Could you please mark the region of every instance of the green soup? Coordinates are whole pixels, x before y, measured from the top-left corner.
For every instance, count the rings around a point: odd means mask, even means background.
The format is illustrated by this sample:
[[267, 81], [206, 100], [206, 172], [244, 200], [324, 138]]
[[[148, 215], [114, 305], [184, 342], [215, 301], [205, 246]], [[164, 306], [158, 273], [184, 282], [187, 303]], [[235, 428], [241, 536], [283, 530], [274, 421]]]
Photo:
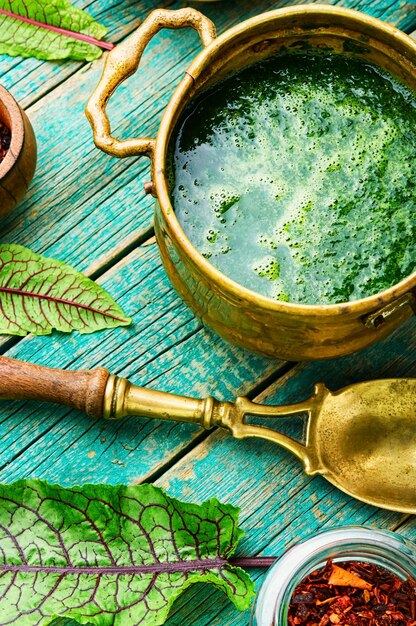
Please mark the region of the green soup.
[[246, 69], [199, 96], [185, 112], [179, 124], [170, 159], [171, 198], [177, 217], [192, 243], [211, 263], [236, 282], [271, 298], [297, 303], [322, 304], [354, 300], [374, 294], [395, 284], [416, 270], [416, 94], [376, 67], [359, 60], [340, 55], [295, 54], [278, 56]]

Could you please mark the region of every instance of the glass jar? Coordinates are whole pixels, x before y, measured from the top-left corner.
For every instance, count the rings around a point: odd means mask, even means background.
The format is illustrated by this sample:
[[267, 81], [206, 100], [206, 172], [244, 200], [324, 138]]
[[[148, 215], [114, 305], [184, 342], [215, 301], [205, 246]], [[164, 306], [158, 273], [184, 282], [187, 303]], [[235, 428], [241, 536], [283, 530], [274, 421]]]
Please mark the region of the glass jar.
[[326, 561], [330, 558], [335, 562], [344, 561], [358, 561], [372, 563], [385, 568], [403, 579], [411, 577], [416, 579], [416, 544], [390, 532], [356, 526], [348, 526], [319, 533], [308, 539], [291, 547], [276, 563], [269, 571], [258, 593], [251, 620], [251, 626], [287, 626], [288, 622], [287, 618], [290, 601], [294, 591], [298, 584], [313, 571], [325, 565]]

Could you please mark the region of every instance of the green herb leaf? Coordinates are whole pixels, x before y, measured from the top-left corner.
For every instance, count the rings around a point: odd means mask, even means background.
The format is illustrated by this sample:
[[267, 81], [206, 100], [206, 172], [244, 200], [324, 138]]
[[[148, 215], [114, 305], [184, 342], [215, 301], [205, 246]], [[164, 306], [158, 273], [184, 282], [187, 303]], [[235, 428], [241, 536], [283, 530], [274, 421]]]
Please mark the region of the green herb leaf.
[[[52, 60], [68, 58], [91, 61], [101, 56], [102, 50], [98, 47], [72, 37], [48, 30], [37, 25], [21, 21], [13, 17], [0, 14], [0, 54], [7, 54], [13, 56], [29, 57], [33, 56], [44, 60]], [[31, 20], [63, 29], [90, 36], [96, 39], [101, 39], [108, 30], [84, 11], [74, 6], [67, 0], [0, 0], [0, 9]]]
[[63, 332], [77, 330], [83, 334], [103, 329], [129, 325], [131, 321], [103, 288], [69, 266], [59, 261], [41, 256], [20, 245], [2, 244], [0, 248], [0, 334], [19, 335], [23, 336], [29, 333], [40, 335], [50, 334], [54, 328]]
[[224, 591], [238, 609], [247, 609], [253, 596], [253, 583], [244, 571], [229, 564], [226, 560], [233, 552], [243, 532], [237, 526], [239, 509], [212, 499], [200, 505], [180, 502], [153, 485], [127, 486], [90, 485], [66, 489], [40, 481], [22, 480], [10, 485], [0, 485], [0, 623], [19, 626], [46, 625], [55, 617], [71, 618], [80, 624], [88, 623], [99, 626], [127, 625], [156, 626], [163, 624], [175, 599], [190, 585], [201, 582], [211, 583]]

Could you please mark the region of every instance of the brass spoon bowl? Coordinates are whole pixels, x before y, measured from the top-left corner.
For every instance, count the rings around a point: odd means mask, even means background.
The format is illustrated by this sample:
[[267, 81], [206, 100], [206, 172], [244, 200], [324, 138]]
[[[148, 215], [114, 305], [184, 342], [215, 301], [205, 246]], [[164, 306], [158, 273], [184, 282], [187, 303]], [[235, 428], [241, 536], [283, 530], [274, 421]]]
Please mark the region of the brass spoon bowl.
[[[112, 375], [104, 368], [88, 371], [67, 371], [51, 369], [0, 357], [0, 399], [25, 399], [57, 402], [79, 409], [96, 418], [119, 419], [129, 415], [193, 423], [208, 429], [219, 427], [226, 429], [236, 438], [256, 437], [276, 443], [293, 453], [302, 461], [305, 472], [309, 475], [320, 474], [344, 492], [364, 502], [383, 508], [412, 514], [416, 514], [416, 379], [390, 379], [365, 382], [351, 385], [333, 393], [322, 384], [316, 384], [312, 398], [292, 405], [278, 406], [260, 405], [240, 396], [234, 403], [217, 401], [213, 398], [195, 399], [138, 387], [125, 379]], [[246, 421], [250, 416], [281, 417], [305, 413], [307, 417], [304, 441], [299, 441], [267, 427], [252, 425]]]

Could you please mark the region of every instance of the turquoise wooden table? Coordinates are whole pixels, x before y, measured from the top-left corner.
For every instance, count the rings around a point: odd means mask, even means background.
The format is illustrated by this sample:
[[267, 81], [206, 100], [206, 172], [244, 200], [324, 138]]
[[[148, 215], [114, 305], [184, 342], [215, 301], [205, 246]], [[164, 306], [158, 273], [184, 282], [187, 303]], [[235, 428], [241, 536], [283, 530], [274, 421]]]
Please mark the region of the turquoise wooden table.
[[[307, 397], [318, 380], [333, 390], [357, 381], [392, 376], [415, 376], [416, 320], [410, 320], [389, 339], [361, 353], [333, 361], [298, 364], [268, 360], [227, 344], [204, 328], [173, 291], [161, 265], [152, 230], [152, 199], [143, 194], [143, 183], [150, 178], [147, 159], [114, 160], [95, 149], [83, 109], [102, 71], [102, 60], [89, 64], [74, 62], [55, 63], [0, 56], [0, 81], [24, 105], [36, 131], [40, 158], [34, 182], [25, 201], [1, 223], [1, 242], [19, 243], [72, 264], [104, 286], [134, 320], [133, 326], [87, 336], [55, 334], [49, 337], [1, 338], [1, 353], [13, 357], [60, 368], [91, 368], [101, 365], [142, 385], [190, 395], [214, 394], [220, 399], [232, 399], [239, 393], [267, 403], [295, 402]], [[242, 525], [247, 533], [239, 548], [242, 555], [280, 555], [287, 546], [319, 528], [350, 524], [362, 524], [391, 529], [416, 540], [415, 518], [366, 506], [342, 494], [322, 479], [303, 476], [299, 463], [285, 451], [264, 442], [234, 440], [220, 432], [206, 433], [188, 425], [162, 423], [136, 418], [119, 423], [97, 423], [67, 408], [29, 403], [3, 402], [0, 407], [0, 481], [9, 482], [22, 477], [36, 477], [66, 485], [89, 482], [124, 483], [154, 482], [179, 498], [200, 501], [213, 495], [242, 507]], [[165, 31], [154, 39], [146, 52], [139, 75], [126, 81], [109, 106], [116, 136], [154, 136], [162, 112], [179, 77], [200, 46], [196, 33]], [[189, 590], [174, 607], [168, 625], [225, 626], [249, 624], [249, 612], [240, 615], [219, 592], [199, 585]], [[117, 43], [127, 36], [156, 4], [154, 0], [77, 0], [77, 4], [109, 27], [108, 40]], [[197, 5], [216, 23], [219, 32], [257, 13], [289, 4], [283, 0], [231, 0]], [[400, 0], [341, 0], [338, 4], [362, 10], [412, 33], [416, 28], [416, 4]], [[288, 420], [282, 423], [289, 433], [296, 425]], [[174, 9], [184, 4], [169, 1], [163, 5]], [[260, 580], [263, 573], [255, 570], [254, 576]]]

